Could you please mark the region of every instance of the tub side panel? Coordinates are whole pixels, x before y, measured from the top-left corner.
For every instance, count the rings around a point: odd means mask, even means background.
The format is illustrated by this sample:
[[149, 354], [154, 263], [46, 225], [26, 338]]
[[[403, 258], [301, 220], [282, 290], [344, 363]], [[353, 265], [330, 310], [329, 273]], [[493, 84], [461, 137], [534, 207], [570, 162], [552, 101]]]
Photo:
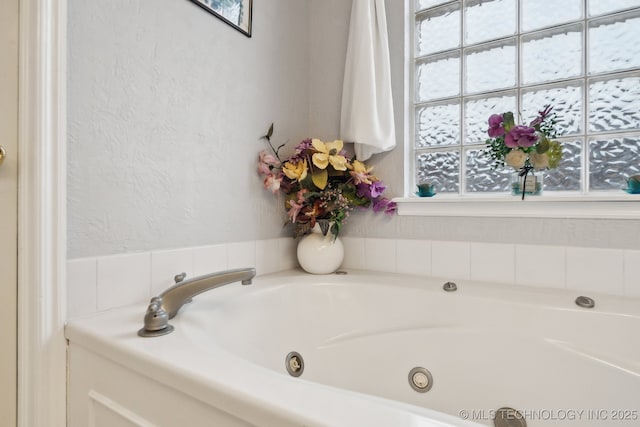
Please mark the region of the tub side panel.
[[208, 427], [214, 425], [222, 425], [232, 427], [249, 427], [253, 425], [169, 387], [88, 351], [79, 346], [71, 344], [69, 348], [69, 396], [68, 427], [173, 427], [182, 425], [192, 427]]

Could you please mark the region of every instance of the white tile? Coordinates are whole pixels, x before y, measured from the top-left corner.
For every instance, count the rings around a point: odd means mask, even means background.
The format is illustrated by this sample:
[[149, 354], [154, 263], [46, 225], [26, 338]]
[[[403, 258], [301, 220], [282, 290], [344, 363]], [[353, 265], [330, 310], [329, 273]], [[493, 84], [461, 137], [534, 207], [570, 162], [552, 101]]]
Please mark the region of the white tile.
[[567, 261], [567, 288], [584, 291], [588, 291], [616, 295], [623, 295], [624, 291], [623, 251], [619, 250], [592, 248], [567, 247], [566, 251]]
[[194, 275], [198, 276], [228, 269], [227, 254], [227, 246], [223, 244], [214, 245], [197, 247], [193, 248], [194, 270]]
[[192, 248], [181, 249], [153, 252], [151, 254], [151, 292], [153, 296], [157, 295], [169, 287], [175, 284], [174, 277], [183, 272], [187, 274], [186, 279], [194, 277], [194, 262], [193, 249]]
[[481, 281], [512, 284], [515, 282], [515, 246], [511, 244], [485, 243], [475, 243], [471, 243], [470, 256], [471, 279]]
[[297, 246], [298, 240], [289, 237], [278, 238], [279, 243], [280, 257], [280, 264], [279, 271], [293, 269], [299, 266], [297, 259]]
[[130, 254], [97, 258], [97, 305], [99, 311], [148, 301], [150, 297], [151, 269], [151, 253]]
[[246, 241], [244, 242], [227, 243], [228, 264], [228, 268], [232, 269], [237, 268], [256, 267], [256, 241]]
[[640, 297], [640, 251], [627, 250], [624, 254], [624, 296]]
[[344, 247], [345, 256], [341, 268], [364, 269], [365, 265], [364, 238], [354, 237], [341, 237]]
[[265, 240], [259, 240], [255, 242], [255, 255], [256, 259], [255, 263], [257, 276], [276, 272], [280, 270], [281, 257], [280, 244], [279, 239], [267, 239]]
[[431, 241], [425, 240], [409, 240], [399, 239], [396, 243], [396, 264], [397, 272], [407, 274], [425, 275], [426, 276], [431, 275]]
[[432, 255], [432, 275], [438, 277], [449, 279], [470, 279], [470, 242], [440, 241], [433, 241], [431, 253]]
[[371, 271], [392, 272], [396, 272], [396, 239], [369, 238], [364, 238], [364, 248], [365, 259], [364, 269]]
[[565, 247], [555, 246], [521, 245], [516, 245], [515, 251], [516, 283], [520, 285], [556, 288], [564, 288], [566, 284], [566, 264]]
[[68, 260], [67, 265], [67, 316], [69, 319], [97, 312], [97, 262], [95, 258], [84, 258], [80, 259]]

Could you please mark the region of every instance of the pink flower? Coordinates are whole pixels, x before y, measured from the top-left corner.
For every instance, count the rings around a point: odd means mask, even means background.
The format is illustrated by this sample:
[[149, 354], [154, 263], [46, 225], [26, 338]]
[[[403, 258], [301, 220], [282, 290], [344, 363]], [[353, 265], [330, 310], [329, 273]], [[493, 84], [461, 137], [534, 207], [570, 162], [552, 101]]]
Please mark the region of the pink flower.
[[264, 180], [264, 188], [271, 191], [274, 195], [275, 194], [280, 190], [281, 178], [276, 176], [272, 173], [269, 173]]
[[268, 175], [272, 172], [271, 171], [268, 164], [260, 162], [257, 169], [260, 174], [264, 175]]
[[277, 159], [273, 155], [268, 153], [268, 152], [264, 150], [260, 152], [259, 159], [260, 163], [264, 163], [268, 165], [277, 165], [278, 163]]
[[293, 200], [288, 201], [290, 208], [288, 212], [288, 216], [293, 224], [296, 222], [296, 219], [300, 212], [303, 206], [304, 205]]
[[517, 125], [512, 128], [505, 138], [505, 146], [512, 148], [520, 147], [527, 148], [533, 146], [538, 140], [535, 129], [527, 126]]
[[546, 105], [543, 110], [538, 112], [538, 117], [535, 118], [529, 125], [529, 126], [533, 127], [538, 125], [542, 123], [551, 112], [554, 108], [550, 105]]
[[289, 204], [290, 208], [288, 212], [288, 215], [292, 223], [296, 223], [296, 219], [299, 214], [305, 203], [305, 199], [304, 195], [309, 191], [307, 189], [303, 189], [297, 192], [297, 201], [291, 200], [287, 202]]
[[505, 130], [503, 126], [504, 119], [502, 115], [496, 114], [492, 114], [488, 120], [489, 128], [487, 132], [490, 137], [493, 138], [501, 136], [505, 134]]
[[257, 169], [259, 174], [267, 175], [271, 174], [271, 170], [273, 166], [277, 166], [279, 162], [273, 155], [263, 150], [260, 152], [259, 157], [258, 167]]

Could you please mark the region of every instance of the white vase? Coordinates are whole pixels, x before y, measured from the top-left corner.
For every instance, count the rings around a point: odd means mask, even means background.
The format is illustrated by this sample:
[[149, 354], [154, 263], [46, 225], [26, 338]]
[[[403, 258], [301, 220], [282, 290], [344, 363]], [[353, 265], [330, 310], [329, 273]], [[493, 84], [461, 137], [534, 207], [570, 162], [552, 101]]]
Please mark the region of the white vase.
[[339, 237], [335, 237], [330, 231], [327, 235], [323, 235], [321, 229], [317, 223], [311, 233], [302, 237], [298, 244], [297, 251], [297, 257], [301, 266], [306, 272], [314, 274], [329, 274], [334, 272], [339, 268], [343, 261], [344, 257], [344, 247]]

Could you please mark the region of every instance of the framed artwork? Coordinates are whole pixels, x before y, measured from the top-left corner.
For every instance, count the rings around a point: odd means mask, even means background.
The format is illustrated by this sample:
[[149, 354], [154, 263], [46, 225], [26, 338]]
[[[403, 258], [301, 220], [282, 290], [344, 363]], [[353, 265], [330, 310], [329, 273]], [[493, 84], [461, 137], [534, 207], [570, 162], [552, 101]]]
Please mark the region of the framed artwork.
[[253, 0], [191, 0], [191, 1], [247, 36], [251, 38], [252, 14], [252, 6]]

